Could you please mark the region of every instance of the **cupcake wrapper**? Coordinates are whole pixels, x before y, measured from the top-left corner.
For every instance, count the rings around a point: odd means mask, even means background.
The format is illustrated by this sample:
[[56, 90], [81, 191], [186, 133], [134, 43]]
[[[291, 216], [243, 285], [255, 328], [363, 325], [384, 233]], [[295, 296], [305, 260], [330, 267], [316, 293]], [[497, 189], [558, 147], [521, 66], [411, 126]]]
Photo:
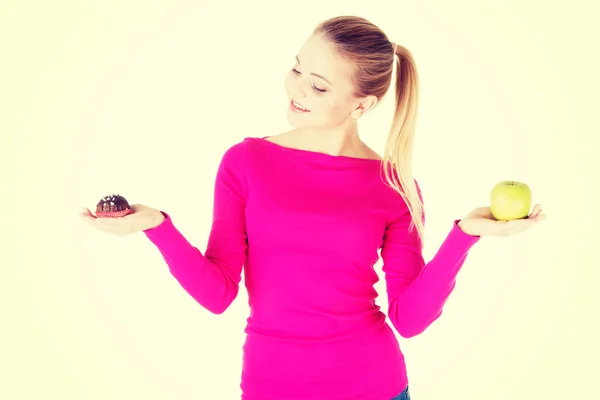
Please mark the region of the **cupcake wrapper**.
[[96, 217], [101, 218], [113, 218], [122, 217], [126, 215], [130, 214], [134, 212], [132, 209], [125, 209], [127, 210], [108, 212], [102, 212], [100, 211], [96, 212]]

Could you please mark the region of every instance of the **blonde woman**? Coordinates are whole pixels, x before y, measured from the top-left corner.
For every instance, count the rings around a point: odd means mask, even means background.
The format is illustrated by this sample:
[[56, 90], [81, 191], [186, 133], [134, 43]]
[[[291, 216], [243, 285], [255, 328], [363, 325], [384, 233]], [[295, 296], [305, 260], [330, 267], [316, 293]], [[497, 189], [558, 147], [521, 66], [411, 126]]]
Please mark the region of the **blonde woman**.
[[[484, 235], [508, 235], [525, 230], [545, 218], [537, 204], [528, 218], [507, 222], [496, 221], [487, 207], [477, 208], [463, 218], [448, 222], [449, 233], [431, 262], [425, 263], [421, 252], [424, 221], [422, 197], [410, 167], [417, 109], [418, 82], [414, 59], [405, 47], [393, 44], [379, 28], [361, 17], [343, 16], [320, 23], [301, 48], [285, 81], [289, 102], [288, 121], [295, 129], [271, 136], [248, 137], [226, 150], [216, 176], [213, 223], [204, 253], [188, 242], [165, 211], [134, 204], [135, 213], [121, 218], [97, 218], [87, 209], [81, 215], [98, 229], [120, 235], [141, 231], [156, 245], [177, 281], [199, 304], [216, 315], [224, 312], [237, 296], [243, 270], [251, 312], [247, 322], [241, 378], [242, 400], [404, 400], [410, 398], [405, 360], [391, 326], [404, 338], [420, 334], [441, 315], [443, 306], [453, 290], [458, 273], [471, 247]], [[376, 106], [393, 84], [395, 91], [395, 114], [383, 156], [379, 156], [360, 139], [356, 121]], [[378, 276], [373, 268], [381, 251], [391, 325], [375, 301]], [[395, 81], [391, 82], [394, 66], [397, 72]]]

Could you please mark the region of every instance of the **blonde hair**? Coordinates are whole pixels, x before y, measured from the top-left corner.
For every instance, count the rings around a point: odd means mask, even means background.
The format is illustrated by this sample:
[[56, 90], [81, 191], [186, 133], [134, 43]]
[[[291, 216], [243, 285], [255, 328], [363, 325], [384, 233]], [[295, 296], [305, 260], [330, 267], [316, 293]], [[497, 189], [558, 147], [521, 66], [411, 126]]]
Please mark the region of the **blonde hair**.
[[395, 100], [395, 108], [394, 117], [386, 143], [382, 162], [386, 183], [400, 194], [405, 201], [411, 214], [410, 229], [416, 229], [421, 240], [424, 232], [424, 211], [422, 195], [412, 171], [412, 153], [414, 142], [418, 97], [418, 77], [414, 60], [411, 53], [403, 46], [392, 43], [381, 29], [364, 18], [355, 16], [338, 16], [321, 22], [314, 30], [314, 34], [321, 35], [332, 44], [343, 58], [351, 62], [354, 67], [353, 81], [356, 97], [375, 96], [379, 101], [387, 93], [390, 87], [394, 63], [396, 65]]

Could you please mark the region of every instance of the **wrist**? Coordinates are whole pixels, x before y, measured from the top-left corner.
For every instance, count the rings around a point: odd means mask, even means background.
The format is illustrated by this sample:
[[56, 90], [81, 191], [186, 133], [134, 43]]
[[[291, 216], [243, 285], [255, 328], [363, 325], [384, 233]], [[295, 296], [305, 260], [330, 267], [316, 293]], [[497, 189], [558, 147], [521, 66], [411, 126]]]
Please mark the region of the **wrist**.
[[166, 218], [164, 214], [159, 210], [156, 210], [156, 211], [153, 216], [153, 222], [150, 228], [149, 229], [155, 228], [162, 224], [162, 223]]
[[478, 236], [477, 234], [473, 232], [469, 229], [468, 222], [465, 224], [465, 219], [462, 219], [457, 222], [457, 224], [458, 228], [464, 233], [471, 236]]

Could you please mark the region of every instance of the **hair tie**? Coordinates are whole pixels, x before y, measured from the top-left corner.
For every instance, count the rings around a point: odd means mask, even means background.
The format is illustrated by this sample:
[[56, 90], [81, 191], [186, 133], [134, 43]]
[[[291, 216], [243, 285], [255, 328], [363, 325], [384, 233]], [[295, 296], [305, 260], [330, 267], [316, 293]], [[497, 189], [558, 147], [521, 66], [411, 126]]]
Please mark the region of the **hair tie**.
[[398, 45], [394, 42], [390, 42], [392, 45], [394, 54], [396, 54], [397, 46]]

